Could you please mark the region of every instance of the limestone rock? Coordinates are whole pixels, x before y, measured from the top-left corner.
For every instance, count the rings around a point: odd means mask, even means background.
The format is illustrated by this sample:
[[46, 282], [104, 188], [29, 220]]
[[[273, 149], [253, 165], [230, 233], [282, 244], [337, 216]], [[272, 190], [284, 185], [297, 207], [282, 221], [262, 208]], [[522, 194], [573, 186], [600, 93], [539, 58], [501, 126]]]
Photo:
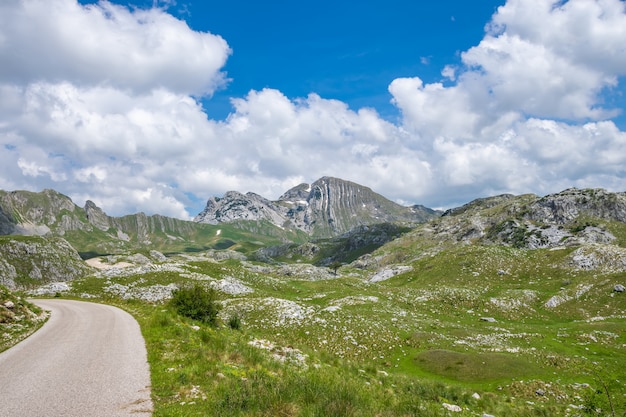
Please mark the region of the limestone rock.
[[16, 283], [21, 278], [27, 278], [31, 281], [38, 281], [42, 285], [51, 282], [69, 281], [89, 274], [93, 269], [84, 263], [74, 248], [64, 239], [57, 237], [47, 238], [36, 236], [26, 238], [14, 239], [7, 239], [0, 241], [0, 284], [10, 289], [15, 289], [19, 287]]
[[301, 230], [316, 237], [330, 237], [339, 235], [361, 225], [400, 221], [415, 223], [420, 223], [439, 215], [436, 211], [420, 206], [404, 207], [391, 201], [363, 186], [336, 178], [324, 177], [311, 184], [301, 184], [284, 193], [277, 201], [271, 201], [253, 193], [242, 194], [234, 191], [227, 192], [223, 197], [210, 197], [205, 208], [193, 221], [204, 223], [215, 224], [240, 220], [268, 221], [278, 226]]
[[111, 227], [109, 217], [98, 207], [92, 201], [88, 200], [85, 205], [84, 208], [85, 213], [90, 224], [103, 231], [107, 231]]
[[462, 408], [460, 406], [446, 403], [443, 403], [442, 406], [447, 410], [453, 412], [462, 412]]
[[410, 271], [413, 269], [411, 266], [406, 266], [398, 265], [400, 266], [395, 266], [391, 268], [387, 268], [380, 271], [373, 275], [367, 282], [373, 283], [383, 281], [391, 278], [402, 273]]

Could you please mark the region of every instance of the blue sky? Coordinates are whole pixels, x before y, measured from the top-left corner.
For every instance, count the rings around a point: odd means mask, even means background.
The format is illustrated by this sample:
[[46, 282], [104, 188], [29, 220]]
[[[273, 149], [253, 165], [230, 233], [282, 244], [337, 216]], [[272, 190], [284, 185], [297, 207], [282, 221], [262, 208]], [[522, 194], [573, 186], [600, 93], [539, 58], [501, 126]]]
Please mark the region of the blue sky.
[[392, 97], [386, 90], [392, 79], [419, 74], [427, 82], [442, 80], [441, 69], [446, 65], [459, 61], [459, 53], [479, 42], [484, 33], [484, 26], [501, 1], [485, 0], [475, 4], [465, 1], [411, 2], [394, 0], [389, 1], [338, 2], [334, 1], [301, 2], [284, 0], [268, 2], [241, 1], [229, 2], [198, 2], [188, 4], [183, 13], [175, 6], [170, 9], [186, 19], [192, 28], [219, 34], [227, 40], [234, 52], [224, 68], [232, 80], [226, 89], [216, 93], [212, 99], [203, 101], [208, 113], [214, 117], [225, 117], [231, 110], [229, 98], [244, 96], [250, 89], [276, 88], [289, 97], [303, 97], [314, 91], [324, 98], [334, 98], [348, 103], [351, 108], [374, 107], [383, 117], [396, 118], [398, 114], [397, 108], [390, 103]]
[[0, 3], [0, 69], [0, 189], [57, 189], [81, 205], [89, 198], [113, 216], [141, 211], [189, 219], [201, 210], [207, 198], [231, 190], [252, 191], [273, 200], [292, 186], [330, 175], [361, 183], [399, 203], [448, 208], [479, 197], [503, 193], [552, 193], [570, 187], [600, 187], [615, 191], [626, 191], [626, 94], [626, 14], [624, 0], [532, 0], [409, 2], [396, 0], [347, 2], [309, 1], [139, 1], [14, 0]]

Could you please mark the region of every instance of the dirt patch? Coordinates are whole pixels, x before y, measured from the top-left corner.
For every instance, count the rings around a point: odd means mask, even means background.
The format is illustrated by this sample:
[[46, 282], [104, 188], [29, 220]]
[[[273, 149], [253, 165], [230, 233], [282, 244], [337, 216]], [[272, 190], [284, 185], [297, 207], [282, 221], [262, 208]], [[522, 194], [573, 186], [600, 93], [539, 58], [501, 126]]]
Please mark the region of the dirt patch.
[[119, 262], [112, 264], [104, 263], [101, 258], [92, 258], [85, 261], [89, 266], [99, 269], [103, 270], [115, 268], [119, 269], [134, 266], [133, 264], [126, 262]]

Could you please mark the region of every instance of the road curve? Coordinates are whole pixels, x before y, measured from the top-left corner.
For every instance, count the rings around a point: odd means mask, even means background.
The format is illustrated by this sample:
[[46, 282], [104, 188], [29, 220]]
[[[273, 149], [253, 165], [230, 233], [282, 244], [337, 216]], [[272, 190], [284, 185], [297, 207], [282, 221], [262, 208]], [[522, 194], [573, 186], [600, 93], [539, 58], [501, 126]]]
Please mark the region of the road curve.
[[150, 397], [150, 378], [145, 343], [137, 323], [131, 315], [115, 307], [85, 302], [56, 300], [35, 300], [34, 303], [51, 312], [50, 319], [40, 330], [7, 351], [0, 353], [0, 417], [110, 417], [151, 416], [152, 404]]

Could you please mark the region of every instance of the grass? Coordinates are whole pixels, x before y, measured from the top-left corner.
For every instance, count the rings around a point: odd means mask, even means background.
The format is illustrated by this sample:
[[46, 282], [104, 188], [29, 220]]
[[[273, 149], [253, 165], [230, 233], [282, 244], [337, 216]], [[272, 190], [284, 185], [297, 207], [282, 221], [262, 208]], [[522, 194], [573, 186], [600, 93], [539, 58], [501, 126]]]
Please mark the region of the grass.
[[30, 335], [42, 326], [47, 319], [40, 308], [30, 303], [20, 294], [16, 294], [10, 291], [5, 287], [0, 284], [0, 352], [4, 351]]
[[[412, 252], [412, 270], [377, 284], [367, 284], [364, 272], [344, 266], [335, 280], [308, 281], [282, 274], [283, 268], [231, 260], [217, 262], [199, 257], [170, 258], [178, 271], [151, 271], [137, 275], [86, 278], [73, 283], [73, 295], [88, 293], [129, 310], [138, 319], [145, 337], [151, 366], [155, 416], [201, 416], [212, 415], [247, 416], [449, 416], [442, 403], [457, 404], [465, 410], [457, 415], [475, 416], [485, 414], [515, 416], [598, 415], [594, 409], [610, 410], [605, 385], [617, 410], [626, 410], [624, 376], [619, 375], [626, 365], [625, 300], [610, 291], [618, 275], [572, 270], [567, 262], [573, 250], [527, 250], [490, 246], [452, 246], [445, 251], [421, 257]], [[120, 299], [104, 290], [114, 283], [137, 288], [174, 283], [181, 285], [222, 279], [232, 277], [254, 289], [253, 294], [219, 296], [223, 307], [216, 327], [178, 315], [170, 305]], [[556, 308], [544, 306], [552, 296], [567, 293], [573, 297]], [[263, 339], [271, 348], [263, 349], [249, 344]], [[593, 286], [576, 298], [576, 292], [587, 285]], [[567, 412], [570, 403], [582, 408]], [[495, 322], [482, 321], [482, 317], [495, 318]]]
[[473, 353], [459, 352], [438, 349], [421, 352], [415, 359], [415, 365], [432, 374], [442, 376], [449, 379], [467, 383], [477, 383], [506, 381], [513, 375], [519, 378], [533, 377], [544, 373], [537, 364], [517, 355], [500, 353]]

